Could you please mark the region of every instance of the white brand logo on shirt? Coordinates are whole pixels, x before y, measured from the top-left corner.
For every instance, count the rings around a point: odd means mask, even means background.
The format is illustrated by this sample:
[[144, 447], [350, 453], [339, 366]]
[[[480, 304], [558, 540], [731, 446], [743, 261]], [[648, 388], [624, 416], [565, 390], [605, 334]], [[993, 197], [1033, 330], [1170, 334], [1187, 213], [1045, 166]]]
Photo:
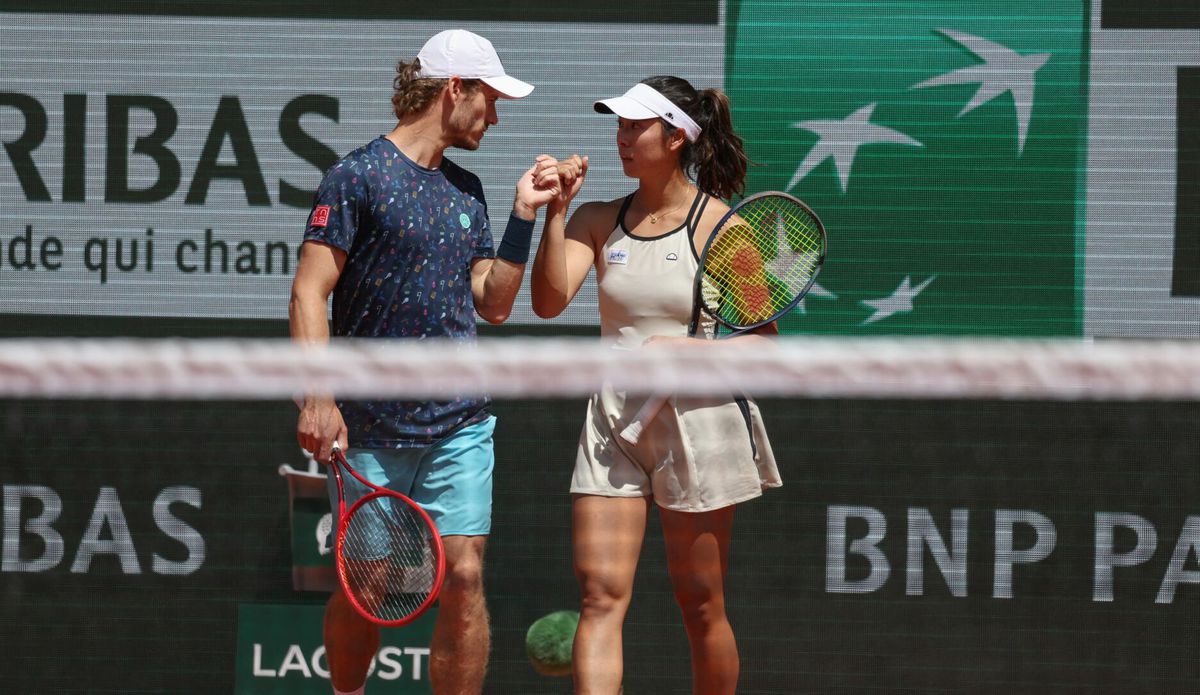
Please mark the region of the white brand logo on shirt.
[[607, 263], [615, 265], [625, 265], [628, 261], [628, 255], [629, 253], [627, 249], [611, 249], [608, 254]]
[[672, 261], [676, 261], [678, 258], [677, 254], [673, 252], [671, 252], [666, 255], [665, 260]]

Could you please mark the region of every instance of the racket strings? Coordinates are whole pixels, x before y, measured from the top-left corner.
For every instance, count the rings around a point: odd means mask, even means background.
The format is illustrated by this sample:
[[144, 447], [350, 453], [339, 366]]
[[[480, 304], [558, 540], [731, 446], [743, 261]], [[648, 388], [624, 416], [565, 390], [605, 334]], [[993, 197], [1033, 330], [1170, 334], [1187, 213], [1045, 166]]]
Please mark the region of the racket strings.
[[341, 568], [346, 580], [346, 589], [365, 611], [382, 621], [398, 621], [416, 613], [427, 601], [435, 586], [438, 563], [432, 532], [422, 517], [405, 502], [385, 496], [377, 496], [364, 502], [352, 511], [346, 521], [342, 536]]
[[820, 222], [805, 208], [788, 198], [765, 196], [748, 201], [717, 231], [704, 259], [704, 273], [700, 293], [705, 309], [725, 323], [737, 327], [755, 326], [776, 317], [790, 306], [810, 285], [824, 260], [825, 238]]

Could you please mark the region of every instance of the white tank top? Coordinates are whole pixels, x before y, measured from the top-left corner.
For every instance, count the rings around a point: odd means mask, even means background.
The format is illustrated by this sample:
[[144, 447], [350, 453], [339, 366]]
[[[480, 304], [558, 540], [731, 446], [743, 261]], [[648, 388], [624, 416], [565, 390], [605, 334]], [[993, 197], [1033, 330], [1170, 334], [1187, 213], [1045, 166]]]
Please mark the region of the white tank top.
[[[617, 217], [615, 227], [603, 246], [596, 264], [601, 332], [602, 337], [615, 340], [620, 347], [635, 349], [650, 336], [685, 336], [692, 318], [694, 302], [694, 281], [699, 261], [693, 243], [694, 224], [707, 201], [707, 196], [698, 193], [682, 226], [657, 236], [645, 237], [632, 234], [625, 227], [624, 218], [633, 196], [626, 197]], [[711, 325], [703, 325], [697, 335], [711, 329]]]
[[[751, 400], [735, 401], [734, 397], [672, 398], [647, 425], [637, 445], [629, 445], [618, 436], [649, 396], [631, 396], [605, 385], [589, 402], [587, 418], [580, 437], [571, 489], [573, 493], [623, 497], [652, 495], [659, 506], [681, 511], [707, 511], [754, 498], [765, 488], [781, 485], [776, 463], [756, 404]], [[626, 198], [596, 263], [602, 337], [613, 340], [619, 348], [636, 349], [651, 335], [686, 336], [693, 313], [695, 276], [699, 261], [692, 242], [695, 223], [700, 219], [708, 197], [698, 193], [683, 225], [654, 237], [634, 236], [625, 227], [623, 219], [633, 197]], [[701, 321], [696, 335], [711, 335], [713, 320]]]

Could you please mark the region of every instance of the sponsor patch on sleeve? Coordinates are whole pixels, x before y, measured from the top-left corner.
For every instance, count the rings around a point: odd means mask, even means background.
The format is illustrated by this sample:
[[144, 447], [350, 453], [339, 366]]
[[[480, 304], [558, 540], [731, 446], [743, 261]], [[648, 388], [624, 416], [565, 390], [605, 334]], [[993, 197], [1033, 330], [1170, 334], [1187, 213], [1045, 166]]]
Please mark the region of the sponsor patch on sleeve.
[[330, 206], [326, 205], [320, 205], [315, 207], [311, 217], [310, 226], [320, 228], [327, 226], [330, 210]]

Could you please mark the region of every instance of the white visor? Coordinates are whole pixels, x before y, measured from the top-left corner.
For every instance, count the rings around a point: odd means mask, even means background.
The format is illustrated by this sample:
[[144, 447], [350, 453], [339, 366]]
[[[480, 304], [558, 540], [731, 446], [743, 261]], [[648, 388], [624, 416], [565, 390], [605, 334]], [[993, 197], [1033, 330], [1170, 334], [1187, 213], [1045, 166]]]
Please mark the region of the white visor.
[[465, 30], [446, 30], [429, 39], [423, 47], [417, 57], [420, 62], [420, 69], [417, 76], [423, 78], [448, 78], [457, 76], [463, 79], [479, 79], [497, 91], [504, 98], [521, 99], [533, 91], [533, 86], [506, 74], [494, 47], [488, 39]]
[[649, 85], [640, 83], [633, 86], [623, 96], [596, 101], [593, 108], [600, 113], [611, 113], [623, 118], [637, 120], [653, 118], [661, 118], [677, 128], [682, 129], [690, 142], [696, 142], [701, 132], [701, 127], [677, 105]]

